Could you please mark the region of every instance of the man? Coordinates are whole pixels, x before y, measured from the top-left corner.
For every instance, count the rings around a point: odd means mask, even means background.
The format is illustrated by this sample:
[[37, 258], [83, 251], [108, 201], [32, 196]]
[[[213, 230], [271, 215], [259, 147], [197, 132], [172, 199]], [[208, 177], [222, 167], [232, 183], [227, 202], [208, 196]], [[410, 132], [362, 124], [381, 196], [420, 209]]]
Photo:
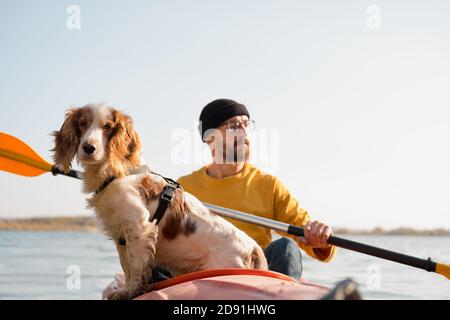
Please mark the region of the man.
[[285, 234], [279, 239], [272, 242], [271, 233], [269, 229], [230, 219], [229, 221], [242, 230], [248, 233], [263, 248], [269, 264], [269, 269], [300, 279], [302, 272], [302, 258], [299, 247], [303, 249], [308, 255], [321, 261], [327, 262], [331, 260], [335, 253], [335, 247], [326, 243], [332, 232], [330, 227], [318, 221], [312, 221], [308, 213], [299, 204], [277, 177], [262, 172], [248, 162], [250, 150], [250, 144], [248, 132], [255, 126], [245, 105], [229, 99], [219, 99], [213, 101], [204, 107], [200, 115], [200, 121], [199, 130], [203, 140], [211, 148], [212, 163], [188, 175], [180, 177], [178, 181], [185, 190], [205, 202], [295, 225], [303, 226], [305, 231], [305, 237], [297, 237]]

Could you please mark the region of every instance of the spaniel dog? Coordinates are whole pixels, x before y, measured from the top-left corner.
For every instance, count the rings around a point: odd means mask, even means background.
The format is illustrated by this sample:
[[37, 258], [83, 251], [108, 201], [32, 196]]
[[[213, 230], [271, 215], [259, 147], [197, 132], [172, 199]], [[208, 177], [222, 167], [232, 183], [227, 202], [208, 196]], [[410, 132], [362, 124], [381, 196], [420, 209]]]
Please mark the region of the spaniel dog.
[[75, 157], [84, 169], [83, 184], [83, 191], [92, 195], [88, 201], [88, 206], [93, 208], [106, 234], [114, 240], [125, 276], [125, 286], [110, 294], [109, 299], [130, 299], [149, 290], [152, 277], [152, 268], [157, 266], [167, 269], [174, 275], [178, 275], [211, 268], [248, 268], [267, 269], [267, 263], [263, 251], [253, 239], [227, 221], [211, 212], [195, 197], [179, 188], [172, 188], [172, 198], [160, 220], [153, 219], [162, 199], [162, 194], [171, 181], [144, 169], [141, 157], [141, 142], [130, 117], [113, 108], [103, 104], [89, 104], [84, 107], [69, 109], [66, 114], [65, 120], [60, 130], [53, 133], [55, 138], [54, 159], [56, 168], [65, 172], [71, 170], [71, 162]]

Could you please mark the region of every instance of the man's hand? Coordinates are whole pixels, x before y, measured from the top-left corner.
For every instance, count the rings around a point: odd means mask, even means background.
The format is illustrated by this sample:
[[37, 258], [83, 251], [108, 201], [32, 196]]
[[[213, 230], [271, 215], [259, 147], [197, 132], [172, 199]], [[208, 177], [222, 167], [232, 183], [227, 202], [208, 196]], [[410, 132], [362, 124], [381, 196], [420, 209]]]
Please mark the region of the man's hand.
[[313, 248], [322, 248], [326, 249], [331, 247], [331, 245], [327, 243], [328, 238], [332, 235], [332, 229], [327, 225], [318, 221], [314, 221], [312, 222], [308, 222], [304, 227], [304, 237], [299, 237], [298, 240], [301, 244], [307, 245]]

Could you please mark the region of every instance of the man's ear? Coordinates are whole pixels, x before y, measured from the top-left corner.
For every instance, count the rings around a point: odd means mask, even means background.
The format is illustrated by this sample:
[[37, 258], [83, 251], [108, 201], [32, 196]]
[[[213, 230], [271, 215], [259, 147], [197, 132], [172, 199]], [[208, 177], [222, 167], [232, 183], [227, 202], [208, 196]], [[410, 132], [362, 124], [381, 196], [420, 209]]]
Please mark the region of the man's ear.
[[202, 122], [200, 121], [197, 128], [201, 137], [201, 138], [204, 143], [202, 128]]
[[60, 130], [52, 132], [52, 134], [54, 137], [54, 148], [49, 151], [54, 152], [53, 157], [54, 162], [57, 167], [67, 173], [71, 168], [71, 163], [76, 154], [80, 140], [80, 132], [77, 124], [80, 108], [73, 108], [66, 111], [65, 119], [62, 126]]
[[212, 136], [211, 138], [213, 132], [218, 129], [210, 128], [212, 129], [207, 129], [204, 133], [202, 130], [202, 122], [200, 121], [198, 126], [197, 128], [201, 137], [202, 141], [203, 142], [209, 145], [213, 141]]

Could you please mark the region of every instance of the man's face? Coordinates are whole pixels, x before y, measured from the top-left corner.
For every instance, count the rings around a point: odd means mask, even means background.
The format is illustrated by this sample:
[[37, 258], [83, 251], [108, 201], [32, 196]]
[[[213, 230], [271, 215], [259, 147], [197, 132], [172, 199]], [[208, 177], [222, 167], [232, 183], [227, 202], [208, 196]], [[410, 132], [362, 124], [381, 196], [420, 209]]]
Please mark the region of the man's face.
[[228, 164], [233, 163], [240, 163], [248, 161], [250, 152], [250, 141], [248, 135], [249, 127], [248, 129], [249, 118], [245, 115], [240, 115], [228, 119], [217, 127], [210, 136], [208, 143], [212, 151], [213, 156], [216, 163], [224, 163]]

